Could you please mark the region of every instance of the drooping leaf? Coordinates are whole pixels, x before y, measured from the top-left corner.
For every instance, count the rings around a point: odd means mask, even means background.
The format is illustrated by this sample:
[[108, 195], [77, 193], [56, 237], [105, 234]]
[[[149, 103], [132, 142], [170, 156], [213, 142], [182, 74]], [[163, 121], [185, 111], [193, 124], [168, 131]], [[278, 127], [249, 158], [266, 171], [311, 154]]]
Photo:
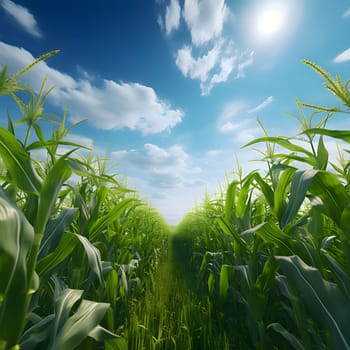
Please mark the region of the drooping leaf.
[[322, 201], [324, 210], [326, 215], [330, 217], [336, 224], [341, 225], [341, 217], [345, 208], [350, 204], [350, 197], [346, 190], [335, 174], [325, 171], [319, 171], [313, 178], [309, 189], [312, 194], [319, 197]]
[[290, 332], [286, 329], [279, 323], [272, 323], [267, 326], [267, 329], [272, 329], [276, 332], [282, 335], [289, 343], [294, 349], [299, 350], [303, 350], [305, 349], [303, 345], [299, 339], [292, 333]]
[[344, 295], [336, 284], [327, 281], [323, 279], [318, 269], [307, 265], [297, 256], [289, 257], [275, 257], [280, 265], [282, 271], [287, 277], [297, 288], [304, 303], [304, 306], [308, 311], [312, 317], [322, 323], [324, 328], [331, 332], [331, 339], [335, 349], [350, 349], [350, 331], [349, 327], [350, 317], [348, 310], [350, 309], [350, 301]]
[[24, 191], [30, 193], [39, 193], [41, 186], [41, 180], [33, 168], [30, 155], [17, 140], [15, 136], [11, 132], [0, 126], [0, 154], [11, 176], [11, 182]]
[[15, 346], [18, 342], [24, 326], [25, 318], [27, 311], [27, 302], [32, 285], [30, 278], [30, 272], [27, 267], [27, 259], [34, 240], [34, 231], [32, 227], [18, 208], [7, 196], [1, 187], [0, 190], [0, 343], [7, 344], [8, 349]]
[[281, 227], [283, 228], [290, 222], [294, 219], [297, 213], [305, 198], [310, 185], [314, 177], [317, 173], [317, 170], [309, 169], [304, 171], [298, 171], [294, 173], [292, 178], [290, 192], [289, 200], [284, 212], [283, 216], [281, 220]]
[[51, 343], [48, 349], [51, 350], [58, 350], [62, 349], [71, 350], [75, 349], [99, 324], [104, 316], [109, 305], [105, 303], [98, 303], [83, 299], [74, 313], [70, 316], [72, 308], [80, 299], [83, 291], [79, 290], [66, 289], [60, 293], [55, 306], [55, 323], [53, 329], [53, 334]]
[[311, 128], [306, 130], [301, 134], [309, 134], [307, 135], [317, 134], [327, 136], [345, 141], [345, 142], [350, 143], [350, 131], [346, 130], [332, 130], [321, 128]]
[[50, 220], [49, 221], [45, 229], [44, 235], [42, 241], [38, 257], [40, 259], [46, 256], [50, 253], [54, 251], [58, 245], [64, 232], [68, 225], [72, 222], [77, 210], [76, 208], [64, 208], [61, 212], [58, 217]]

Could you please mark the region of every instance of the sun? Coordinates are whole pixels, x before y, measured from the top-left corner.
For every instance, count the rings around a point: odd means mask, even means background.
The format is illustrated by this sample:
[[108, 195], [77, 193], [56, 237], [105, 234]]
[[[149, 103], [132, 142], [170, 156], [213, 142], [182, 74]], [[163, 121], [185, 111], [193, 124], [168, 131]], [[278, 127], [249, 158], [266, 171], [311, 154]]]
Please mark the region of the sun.
[[256, 35], [262, 37], [268, 37], [278, 35], [278, 33], [282, 31], [286, 18], [286, 11], [282, 6], [278, 6], [270, 6], [263, 8], [257, 13], [256, 26], [255, 31], [256, 29]]
[[285, 38], [295, 30], [299, 15], [298, 1], [294, 0], [256, 0], [251, 6], [247, 8], [245, 19], [246, 28], [245, 33], [249, 39], [253, 42], [254, 46], [259, 47], [269, 46], [273, 45], [276, 46], [277, 42], [281, 43], [281, 39]]

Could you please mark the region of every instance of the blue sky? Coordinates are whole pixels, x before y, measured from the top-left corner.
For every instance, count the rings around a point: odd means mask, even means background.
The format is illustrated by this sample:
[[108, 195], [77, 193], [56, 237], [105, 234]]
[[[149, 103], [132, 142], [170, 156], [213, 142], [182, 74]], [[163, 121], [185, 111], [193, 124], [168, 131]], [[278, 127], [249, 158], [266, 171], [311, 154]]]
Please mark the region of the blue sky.
[[[245, 172], [262, 166], [249, 160], [260, 158], [253, 150], [240, 148], [243, 144], [262, 135], [255, 118], [260, 119], [272, 135], [292, 135], [297, 132], [297, 124], [286, 112], [297, 112], [294, 97], [309, 103], [333, 106], [338, 103], [322, 86], [322, 79], [301, 63], [302, 59], [312, 60], [333, 74], [340, 73], [346, 81], [350, 75], [350, 2], [345, 0], [178, 0], [66, 1], [22, 1], [0, 0], [0, 66], [7, 64], [13, 73], [45, 52], [60, 48], [60, 54], [39, 65], [24, 78], [37, 90], [47, 73], [49, 77], [49, 86], [57, 86], [48, 99], [47, 110], [61, 114], [66, 106], [70, 123], [88, 117], [87, 122], [74, 129], [70, 139], [92, 147], [103, 156], [108, 147], [112, 164], [118, 163], [117, 172], [128, 177], [131, 187], [138, 189], [145, 198], [163, 214], [170, 224], [176, 224], [196, 203], [200, 203], [206, 192], [214, 192], [225, 179], [225, 174], [236, 170], [235, 152]], [[332, 120], [333, 127], [350, 129], [349, 120], [345, 115]], [[15, 119], [17, 112], [10, 110]], [[329, 143], [330, 151], [336, 147]], [[5, 125], [5, 117], [0, 122]]]

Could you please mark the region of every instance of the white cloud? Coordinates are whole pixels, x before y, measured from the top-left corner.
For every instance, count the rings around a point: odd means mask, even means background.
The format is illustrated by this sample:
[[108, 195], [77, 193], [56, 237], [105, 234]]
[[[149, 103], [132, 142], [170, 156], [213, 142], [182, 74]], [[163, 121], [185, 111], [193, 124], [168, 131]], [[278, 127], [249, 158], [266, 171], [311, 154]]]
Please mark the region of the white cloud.
[[343, 17], [349, 17], [350, 15], [350, 8], [348, 9], [344, 12]]
[[242, 78], [245, 77], [245, 68], [253, 64], [254, 60], [254, 51], [246, 51], [240, 54], [240, 62], [238, 65], [238, 72], [236, 77], [238, 78]]
[[155, 206], [170, 224], [175, 224], [189, 211], [194, 207], [196, 199], [200, 201], [209, 182], [207, 172], [203, 173], [198, 165], [200, 161], [189, 155], [181, 145], [175, 144], [168, 147], [161, 147], [157, 145], [148, 143], [144, 145], [143, 149], [132, 149], [115, 151], [111, 153], [112, 160], [118, 162], [118, 169], [125, 173], [125, 169], [133, 176], [128, 176], [131, 188], [135, 188], [146, 196], [153, 206]]
[[138, 169], [151, 174], [157, 174], [168, 175], [174, 178], [178, 174], [186, 171], [188, 155], [180, 145], [174, 145], [168, 148], [162, 148], [156, 145], [148, 143], [144, 145], [144, 150], [127, 150], [115, 151], [111, 153], [113, 159], [119, 162], [125, 162]]
[[64, 140], [66, 141], [75, 143], [88, 148], [93, 149], [94, 147], [94, 140], [91, 138], [83, 135], [71, 133], [67, 135]]
[[[38, 90], [46, 74], [49, 78], [48, 86], [56, 85], [57, 87], [49, 96], [52, 102], [60, 106], [66, 106], [74, 122], [87, 117], [90, 123], [97, 128], [106, 130], [127, 128], [140, 131], [144, 134], [153, 134], [169, 130], [182, 121], [184, 114], [180, 109], [173, 109], [169, 103], [159, 98], [153, 88], [136, 83], [117, 83], [111, 80], [103, 80], [102, 85], [97, 87], [85, 79], [77, 81], [69, 75], [49, 67], [46, 62], [41, 62], [23, 77], [35, 90]], [[11, 72], [17, 71], [33, 61], [34, 57], [27, 50], [0, 42], [0, 64], [8, 64]]]
[[220, 36], [222, 32], [224, 23], [227, 17], [229, 10], [225, 3], [225, 0], [185, 0], [184, 5], [183, 15], [191, 34], [192, 42], [195, 46], [200, 46], [207, 43], [209, 41]]
[[207, 152], [207, 156], [212, 157], [216, 157], [220, 155], [224, 154], [224, 150], [220, 149], [213, 149], [208, 151]]
[[342, 62], [349, 61], [350, 59], [350, 48], [347, 49], [334, 58], [334, 60], [332, 60], [336, 63], [340, 63]]
[[250, 113], [254, 113], [258, 112], [262, 110], [274, 101], [274, 96], [269, 96], [261, 103], [255, 107], [249, 110], [248, 112]]
[[208, 75], [211, 70], [217, 65], [219, 58], [219, 54], [221, 49], [222, 43], [218, 43], [209, 51], [204, 55], [195, 59], [192, 54], [192, 47], [186, 46], [179, 50], [177, 55], [176, 62], [177, 65], [185, 77], [189, 76], [192, 79], [198, 79], [202, 82], [208, 81]]
[[268, 98], [262, 103], [254, 108], [250, 108], [248, 104], [241, 100], [234, 100], [227, 104], [223, 109], [217, 120], [218, 120], [217, 125], [219, 132], [229, 135], [235, 143], [239, 143], [241, 145], [248, 142], [257, 137], [259, 130], [255, 125], [255, 120], [249, 117], [250, 112], [256, 110], [260, 110], [266, 106], [272, 98]]
[[240, 116], [243, 111], [247, 109], [247, 105], [244, 101], [240, 100], [234, 100], [227, 104], [226, 104], [221, 113], [218, 119], [221, 123], [231, 120], [235, 119]]
[[176, 64], [184, 76], [192, 79], [196, 79], [200, 80], [201, 91], [202, 95], [209, 95], [214, 85], [227, 81], [232, 73], [236, 70], [236, 79], [243, 76], [244, 68], [253, 62], [253, 55], [250, 53], [248, 59], [246, 54], [240, 54], [231, 40], [225, 40], [221, 37], [207, 52], [195, 58], [193, 52], [193, 48], [190, 46], [185, 46], [178, 50], [176, 57]]
[[166, 11], [165, 17], [165, 21], [166, 35], [170, 35], [172, 31], [178, 29], [180, 23], [180, 19], [181, 9], [178, 0], [171, 0], [169, 5], [167, 6]]
[[38, 28], [37, 22], [34, 17], [27, 8], [15, 3], [10, 0], [1, 0], [0, 4], [3, 8], [18, 24], [24, 28], [27, 32], [36, 37], [40, 37], [42, 36]]

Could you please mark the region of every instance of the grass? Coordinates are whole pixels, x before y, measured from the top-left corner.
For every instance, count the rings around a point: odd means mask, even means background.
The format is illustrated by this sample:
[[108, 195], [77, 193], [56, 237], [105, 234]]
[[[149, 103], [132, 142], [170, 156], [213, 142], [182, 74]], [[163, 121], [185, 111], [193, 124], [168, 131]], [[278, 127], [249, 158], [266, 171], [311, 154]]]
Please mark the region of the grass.
[[[144, 203], [108, 166], [108, 162], [78, 144], [66, 141], [66, 137], [78, 123], [67, 127], [65, 114], [58, 116], [45, 112], [45, 101], [51, 89], [46, 90], [46, 79], [38, 94], [17, 80], [33, 66], [57, 52], [51, 52], [11, 76], [4, 66], [0, 73], [0, 95], [13, 97], [23, 117], [15, 122], [9, 115], [7, 128], [0, 128], [0, 350], [31, 349], [105, 349], [109, 350], [174, 349], [350, 349], [349, 315], [350, 307], [350, 164], [346, 157], [348, 151], [339, 149], [339, 162], [331, 160], [323, 138], [329, 137], [349, 144], [350, 131], [327, 129], [328, 121], [338, 113], [350, 113], [350, 95], [347, 84], [338, 75], [334, 78], [309, 60], [304, 62], [325, 79], [325, 88], [335, 95], [342, 105], [330, 108], [297, 101], [300, 114], [292, 116], [300, 122], [300, 132], [294, 136], [269, 136], [260, 121], [263, 136], [244, 146], [266, 145], [258, 149], [268, 169], [266, 174], [256, 170], [244, 176], [241, 167], [217, 197], [207, 196], [201, 205], [188, 214], [176, 228], [169, 228], [157, 211]], [[16, 133], [18, 123], [27, 127], [23, 141]], [[38, 150], [47, 155], [45, 160], [35, 159], [31, 154]], [[43, 122], [52, 124], [51, 133], [47, 133], [42, 127]], [[311, 113], [307, 118], [305, 110]]]

